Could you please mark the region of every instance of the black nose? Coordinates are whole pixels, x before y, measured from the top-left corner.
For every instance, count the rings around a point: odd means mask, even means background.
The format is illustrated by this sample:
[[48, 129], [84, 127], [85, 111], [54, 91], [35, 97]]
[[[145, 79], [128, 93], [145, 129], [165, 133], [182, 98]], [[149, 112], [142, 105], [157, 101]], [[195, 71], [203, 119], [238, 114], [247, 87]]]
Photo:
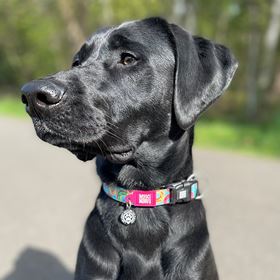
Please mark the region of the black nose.
[[21, 89], [22, 93], [22, 101], [27, 107], [28, 112], [33, 109], [44, 109], [48, 108], [52, 105], [58, 104], [61, 100], [66, 90], [64, 86], [56, 81], [44, 80], [35, 80], [25, 84]]

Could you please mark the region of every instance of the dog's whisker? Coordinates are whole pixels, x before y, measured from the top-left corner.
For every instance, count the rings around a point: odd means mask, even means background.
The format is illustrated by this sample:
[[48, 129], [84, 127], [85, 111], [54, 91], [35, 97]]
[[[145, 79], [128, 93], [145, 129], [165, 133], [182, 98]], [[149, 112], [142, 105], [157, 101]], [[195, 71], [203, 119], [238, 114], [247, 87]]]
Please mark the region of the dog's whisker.
[[124, 135], [125, 133], [120, 132], [122, 131], [117, 131], [111, 127], [107, 127], [109, 128], [104, 132], [106, 132], [118, 139], [122, 141], [122, 142], [124, 141], [123, 138], [121, 138], [118, 134], [122, 133], [120, 134]]
[[100, 139], [100, 140], [103, 144], [104, 145], [106, 150], [108, 151], [111, 156], [112, 156], [112, 154], [108, 146], [105, 142], [104, 140]]
[[103, 157], [105, 157], [105, 155], [101, 147], [98, 143], [97, 141], [93, 140], [94, 142], [98, 147], [101, 152]]
[[121, 140], [123, 144], [124, 142], [124, 140], [120, 137], [112, 132], [108, 130], [105, 132], [107, 133], [111, 136], [118, 140]]
[[122, 132], [121, 133], [123, 132], [121, 129], [112, 127], [109, 126], [108, 130], [106, 130], [114, 134]]
[[107, 105], [108, 109], [110, 108], [110, 104], [108, 102], [105, 98], [104, 96], [100, 95], [99, 97], [103, 100], [106, 105]]
[[103, 113], [105, 116], [106, 117], [110, 120], [106, 120], [107, 124], [108, 124], [115, 127], [116, 129], [120, 129], [118, 125], [115, 124], [111, 121], [113, 121], [111, 116], [104, 112]]
[[107, 120], [107, 124], [111, 127], [115, 127], [114, 128], [119, 130], [120, 129], [119, 126], [116, 125], [108, 121]]

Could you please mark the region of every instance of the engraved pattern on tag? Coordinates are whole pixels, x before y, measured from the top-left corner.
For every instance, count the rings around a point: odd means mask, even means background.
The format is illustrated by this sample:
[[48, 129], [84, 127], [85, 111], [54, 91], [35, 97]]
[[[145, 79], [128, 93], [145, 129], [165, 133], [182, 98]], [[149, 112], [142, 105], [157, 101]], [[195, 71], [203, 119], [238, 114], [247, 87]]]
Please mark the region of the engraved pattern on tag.
[[127, 209], [123, 211], [120, 217], [121, 222], [125, 225], [129, 225], [135, 223], [136, 219], [136, 215], [134, 211], [130, 209]]

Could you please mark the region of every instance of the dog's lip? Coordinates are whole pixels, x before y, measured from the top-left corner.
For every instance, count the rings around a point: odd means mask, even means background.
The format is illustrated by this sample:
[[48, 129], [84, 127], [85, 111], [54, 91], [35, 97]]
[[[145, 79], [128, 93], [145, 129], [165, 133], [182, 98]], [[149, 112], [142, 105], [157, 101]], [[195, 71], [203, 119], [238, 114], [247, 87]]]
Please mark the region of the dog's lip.
[[132, 148], [128, 149], [115, 151], [114, 150], [110, 151], [106, 151], [106, 158], [112, 162], [115, 163], [124, 163], [128, 161], [132, 158], [134, 151], [134, 149]]

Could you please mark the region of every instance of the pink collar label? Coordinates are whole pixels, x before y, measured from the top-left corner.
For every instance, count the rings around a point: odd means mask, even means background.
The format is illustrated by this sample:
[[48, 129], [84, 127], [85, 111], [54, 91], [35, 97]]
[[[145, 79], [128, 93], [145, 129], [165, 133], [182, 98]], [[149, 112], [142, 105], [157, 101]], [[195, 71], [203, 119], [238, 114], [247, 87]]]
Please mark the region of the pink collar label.
[[138, 191], [133, 191], [132, 194], [127, 195], [126, 200], [128, 202], [130, 201], [134, 206], [151, 207], [155, 207], [156, 205], [156, 191], [146, 191], [136, 190]]

